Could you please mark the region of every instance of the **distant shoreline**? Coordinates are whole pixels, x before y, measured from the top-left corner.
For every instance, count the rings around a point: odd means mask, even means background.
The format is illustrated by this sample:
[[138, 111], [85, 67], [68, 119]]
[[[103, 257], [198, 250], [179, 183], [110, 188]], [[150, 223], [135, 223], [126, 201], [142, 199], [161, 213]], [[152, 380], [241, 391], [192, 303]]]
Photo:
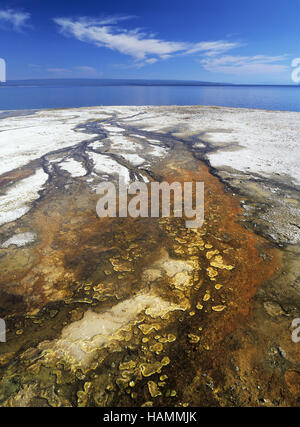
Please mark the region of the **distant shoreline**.
[[221, 110], [235, 110], [237, 113], [240, 112], [283, 113], [284, 114], [299, 114], [300, 111], [280, 110], [265, 109], [261, 108], [239, 107], [234, 107], [223, 105], [149, 105], [143, 106], [139, 105], [135, 106], [129, 105], [111, 105], [107, 106], [103, 105], [92, 105], [90, 106], [76, 107], [54, 108], [46, 108], [18, 109], [8, 110], [0, 109], [0, 120], [7, 117], [24, 116], [29, 115], [40, 112], [55, 111], [67, 110], [76, 112], [83, 111], [91, 109], [92, 110], [96, 108], [130, 108], [134, 107], [139, 108], [146, 107], [150, 109], [170, 109], [175, 108], [173, 109], [183, 108], [181, 109], [189, 108], [196, 109], [194, 108], [214, 110], [216, 109]]
[[194, 81], [176, 80], [158, 80], [136, 79], [87, 79], [83, 78], [81, 79], [35, 79], [13, 80], [9, 80], [5, 83], [0, 83], [0, 87], [43, 87], [52, 85], [66, 87], [75, 85], [80, 87], [91, 86], [143, 86], [147, 87], [156, 86], [200, 86], [215, 86], [244, 87], [296, 87], [300, 88], [300, 85], [296, 84], [264, 84], [260, 83], [256, 84], [229, 83], [219, 82]]

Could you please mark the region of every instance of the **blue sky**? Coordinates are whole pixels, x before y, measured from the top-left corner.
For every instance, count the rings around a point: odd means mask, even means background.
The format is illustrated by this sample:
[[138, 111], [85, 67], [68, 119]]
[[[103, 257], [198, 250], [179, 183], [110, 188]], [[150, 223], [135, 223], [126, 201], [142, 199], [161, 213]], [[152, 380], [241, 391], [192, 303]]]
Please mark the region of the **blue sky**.
[[300, 56], [300, 0], [262, 0], [179, 0], [97, 0], [74, 0], [65, 2], [54, 0], [18, 0], [0, 1], [0, 56], [7, 61], [7, 79], [54, 78], [113, 78], [194, 80], [241, 83], [268, 83], [291, 84], [291, 60]]

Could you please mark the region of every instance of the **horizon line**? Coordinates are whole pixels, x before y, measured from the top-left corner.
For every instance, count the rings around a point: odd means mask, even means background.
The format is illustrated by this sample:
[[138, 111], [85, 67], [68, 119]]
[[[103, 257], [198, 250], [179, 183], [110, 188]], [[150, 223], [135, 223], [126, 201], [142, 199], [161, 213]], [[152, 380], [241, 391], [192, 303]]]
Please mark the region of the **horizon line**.
[[147, 83], [145, 82], [164, 83], [183, 83], [198, 86], [204, 85], [221, 86], [280, 86], [299, 87], [300, 84], [294, 83], [240, 83], [224, 82], [206, 81], [196, 80], [166, 79], [138, 79], [132, 78], [128, 79], [116, 78], [96, 78], [86, 77], [88, 78], [80, 77], [64, 77], [62, 78], [39, 78], [17, 79], [10, 79], [5, 82], [0, 83], [0, 86], [4, 86], [8, 83], [40, 81], [71, 81], [91, 81], [124, 82]]

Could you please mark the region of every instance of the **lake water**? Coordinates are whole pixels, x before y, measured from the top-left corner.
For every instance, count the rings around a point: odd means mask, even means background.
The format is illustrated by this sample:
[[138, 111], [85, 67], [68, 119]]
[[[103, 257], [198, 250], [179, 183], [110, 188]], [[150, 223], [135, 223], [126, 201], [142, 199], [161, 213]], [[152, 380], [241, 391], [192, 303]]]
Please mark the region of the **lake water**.
[[275, 110], [300, 111], [300, 86], [246, 86], [198, 85], [194, 86], [177, 84], [167, 85], [160, 84], [154, 85], [150, 82], [144, 85], [125, 84], [113, 85], [107, 85], [96, 84], [88, 81], [74, 82], [65, 82], [60, 81], [51, 83], [44, 82], [21, 85], [14, 85], [0, 86], [0, 110], [7, 110], [53, 108], [63, 108], [106, 105], [210, 105], [246, 108], [253, 108]]

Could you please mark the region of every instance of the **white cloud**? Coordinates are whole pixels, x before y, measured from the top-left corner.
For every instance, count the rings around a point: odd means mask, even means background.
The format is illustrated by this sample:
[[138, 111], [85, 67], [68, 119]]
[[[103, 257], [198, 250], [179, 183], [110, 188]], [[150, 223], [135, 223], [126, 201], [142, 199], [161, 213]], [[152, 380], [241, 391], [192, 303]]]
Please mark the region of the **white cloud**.
[[214, 56], [218, 54], [220, 54], [240, 46], [240, 44], [239, 43], [223, 41], [205, 41], [207, 42], [203, 42], [195, 43], [194, 46], [189, 49], [186, 53], [188, 54], [197, 53], [199, 52], [204, 53], [208, 56]]
[[156, 58], [148, 58], [150, 59], [146, 59], [145, 62], [149, 64], [152, 64], [157, 62], [159, 60]]
[[140, 67], [153, 64], [160, 60], [166, 60], [175, 56], [180, 56], [193, 55], [198, 57], [203, 68], [208, 71], [234, 75], [265, 74], [287, 72], [288, 66], [284, 64], [285, 56], [270, 56], [266, 55], [246, 56], [234, 56], [226, 55], [227, 52], [243, 45], [239, 42], [222, 40], [191, 42], [171, 41], [163, 40], [152, 34], [148, 34], [138, 28], [128, 30], [119, 26], [119, 22], [133, 18], [130, 16], [117, 16], [100, 19], [82, 18], [75, 19], [65, 18], [56, 18], [54, 20], [59, 27], [62, 34], [73, 37], [80, 41], [90, 43], [100, 47], [104, 47], [130, 56], [134, 58], [136, 67]]
[[97, 74], [97, 70], [93, 67], [89, 66], [78, 66], [74, 68], [76, 69], [76, 70], [82, 73], [94, 75]]
[[116, 25], [121, 20], [129, 19], [131, 17], [115, 17], [102, 20], [83, 18], [75, 20], [67, 18], [57, 18], [53, 20], [59, 25], [61, 32], [65, 35], [74, 37], [81, 41], [92, 43], [99, 47], [105, 47], [133, 57], [135, 60], [140, 61], [140, 65], [146, 64], [152, 64], [158, 61], [158, 59], [167, 59], [175, 55], [180, 55], [195, 54], [201, 52], [210, 56], [233, 49], [240, 44], [224, 41], [211, 41], [195, 43], [191, 43], [175, 41], [167, 41], [157, 38], [153, 35], [149, 35], [137, 28], [133, 30], [127, 30]]
[[284, 56], [275, 56], [257, 55], [255, 56], [225, 56], [210, 58], [206, 58], [200, 61], [206, 70], [214, 72], [243, 75], [248, 74], [258, 74], [279, 73], [288, 71], [288, 66], [282, 63], [287, 58]]
[[7, 9], [5, 10], [0, 10], [0, 27], [3, 29], [9, 29], [11, 28], [16, 31], [20, 31], [26, 27], [28, 26], [28, 21], [31, 17], [31, 15], [30, 14], [26, 12], [22, 12], [11, 9]]
[[47, 71], [53, 73], [66, 73], [71, 72], [71, 70], [64, 68], [48, 68]]
[[54, 74], [58, 74], [62, 76], [66, 74], [69, 78], [72, 75], [73, 78], [78, 77], [78, 78], [85, 77], [98, 77], [102, 75], [103, 73], [90, 66], [73, 66], [75, 67], [68, 68], [64, 68], [56, 67], [48, 68], [47, 71]]

